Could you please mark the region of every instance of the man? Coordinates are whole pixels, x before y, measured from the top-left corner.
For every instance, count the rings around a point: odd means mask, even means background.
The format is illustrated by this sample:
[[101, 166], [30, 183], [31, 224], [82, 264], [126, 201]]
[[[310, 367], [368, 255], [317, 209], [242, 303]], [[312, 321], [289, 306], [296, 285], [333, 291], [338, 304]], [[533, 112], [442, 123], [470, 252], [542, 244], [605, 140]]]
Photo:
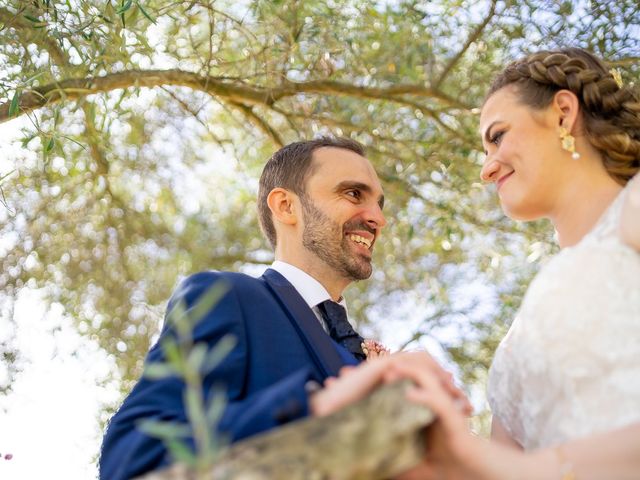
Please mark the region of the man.
[[[337, 375], [343, 366], [356, 365], [364, 359], [360, 338], [347, 323], [342, 293], [351, 282], [368, 278], [371, 274], [372, 250], [386, 221], [382, 211], [384, 199], [381, 185], [375, 172], [358, 143], [348, 139], [321, 138], [289, 145], [276, 153], [267, 163], [260, 180], [258, 207], [261, 226], [275, 251], [275, 263], [260, 278], [229, 272], [202, 272], [189, 277], [179, 286], [169, 302], [168, 312], [180, 301], [190, 310], [217, 281], [223, 281], [230, 289], [196, 326], [193, 334], [195, 342], [205, 342], [211, 348], [228, 333], [234, 336], [236, 344], [231, 352], [204, 380], [204, 391], [209, 392], [215, 384], [225, 386], [227, 405], [217, 429], [235, 441], [305, 416], [326, 414], [353, 400], [345, 387], [338, 396], [310, 393], [308, 386]], [[100, 462], [100, 478], [111, 480], [128, 479], [169, 464], [171, 460], [161, 441], [144, 434], [136, 427], [142, 419], [187, 422], [183, 399], [184, 383], [176, 378], [153, 380], [142, 378], [111, 421], [104, 440]], [[162, 361], [164, 356], [159, 342], [151, 349], [146, 360], [147, 365]], [[175, 325], [166, 321], [161, 337], [175, 336]]]

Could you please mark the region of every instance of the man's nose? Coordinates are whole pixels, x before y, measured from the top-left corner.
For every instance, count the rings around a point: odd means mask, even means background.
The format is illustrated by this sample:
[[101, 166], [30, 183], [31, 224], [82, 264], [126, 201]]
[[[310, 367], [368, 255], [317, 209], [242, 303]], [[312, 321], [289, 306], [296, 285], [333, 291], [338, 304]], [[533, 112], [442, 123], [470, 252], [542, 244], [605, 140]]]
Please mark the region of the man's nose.
[[386, 220], [381, 208], [379, 204], [376, 203], [368, 209], [366, 213], [366, 217], [365, 222], [371, 227], [376, 229], [380, 229], [386, 225]]
[[500, 169], [500, 163], [492, 157], [488, 157], [484, 164], [482, 168], [480, 173], [480, 177], [483, 182], [492, 182], [496, 180], [496, 177]]

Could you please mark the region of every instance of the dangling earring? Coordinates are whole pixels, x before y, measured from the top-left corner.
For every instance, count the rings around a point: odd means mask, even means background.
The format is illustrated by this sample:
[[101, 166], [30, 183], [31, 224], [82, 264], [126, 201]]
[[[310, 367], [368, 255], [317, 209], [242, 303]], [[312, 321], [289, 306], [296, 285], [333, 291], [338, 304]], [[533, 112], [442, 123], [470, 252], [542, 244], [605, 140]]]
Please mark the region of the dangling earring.
[[577, 160], [580, 158], [580, 154], [575, 150], [575, 138], [569, 133], [567, 129], [560, 125], [559, 130], [560, 128], [559, 134], [561, 141], [562, 148], [570, 153], [571, 153], [572, 159]]

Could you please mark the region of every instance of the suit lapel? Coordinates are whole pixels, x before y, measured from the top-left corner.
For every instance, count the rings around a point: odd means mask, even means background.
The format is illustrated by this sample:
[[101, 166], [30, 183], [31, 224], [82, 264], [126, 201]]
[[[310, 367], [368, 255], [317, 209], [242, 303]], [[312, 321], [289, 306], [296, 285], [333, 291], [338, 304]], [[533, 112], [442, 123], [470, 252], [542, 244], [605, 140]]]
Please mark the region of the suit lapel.
[[337, 351], [330, 337], [326, 334], [316, 316], [293, 286], [279, 273], [271, 269], [267, 269], [263, 275], [267, 283], [281, 303], [288, 312], [293, 325], [296, 329], [321, 371], [327, 376], [337, 376], [339, 369], [346, 364]]

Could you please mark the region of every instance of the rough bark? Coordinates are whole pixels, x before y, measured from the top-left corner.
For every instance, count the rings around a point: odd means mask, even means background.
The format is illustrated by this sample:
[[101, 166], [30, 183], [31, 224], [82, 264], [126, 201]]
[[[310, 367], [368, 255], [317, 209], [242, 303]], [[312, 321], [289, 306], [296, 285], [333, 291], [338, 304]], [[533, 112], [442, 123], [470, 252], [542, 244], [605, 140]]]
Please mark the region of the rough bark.
[[165, 470], [146, 475], [139, 480], [243, 479], [250, 480], [284, 479], [291, 480], [352, 480], [367, 479], [372, 480], [388, 478], [404, 471], [418, 464], [424, 451], [422, 429], [433, 421], [434, 416], [427, 408], [407, 403], [405, 393], [408, 381], [387, 387], [381, 388], [365, 399], [328, 417], [320, 418], [308, 418], [233, 445], [207, 474], [201, 476], [181, 465], [176, 465]]
[[[301, 93], [349, 96], [356, 98], [381, 99], [403, 103], [403, 95], [432, 98], [449, 107], [469, 109], [470, 107], [436, 90], [420, 85], [395, 85], [387, 87], [363, 87], [329, 80], [298, 83], [285, 81], [279, 87], [269, 88], [253, 86], [240, 81], [231, 81], [180, 70], [130, 70], [97, 77], [65, 79], [23, 92], [20, 97], [16, 116], [62, 101], [75, 100], [93, 94], [103, 93], [123, 88], [138, 87], [180, 86], [202, 91], [225, 100], [245, 105], [262, 105], [269, 106], [281, 99]], [[0, 123], [10, 120], [10, 101], [0, 105]]]

